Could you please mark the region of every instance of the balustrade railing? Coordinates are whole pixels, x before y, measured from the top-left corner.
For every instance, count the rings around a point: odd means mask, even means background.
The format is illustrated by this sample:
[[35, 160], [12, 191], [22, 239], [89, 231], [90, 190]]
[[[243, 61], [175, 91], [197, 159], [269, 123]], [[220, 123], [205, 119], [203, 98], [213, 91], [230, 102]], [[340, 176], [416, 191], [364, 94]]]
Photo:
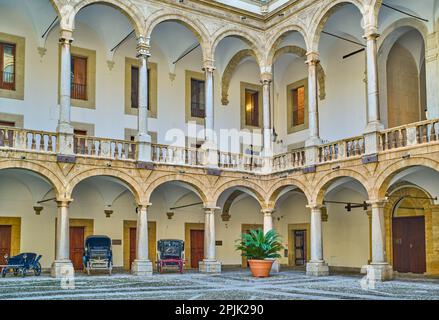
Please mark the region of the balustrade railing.
[[364, 138], [361, 136], [330, 143], [319, 146], [319, 153], [318, 155], [319, 163], [322, 163], [345, 159], [357, 156], [362, 156], [365, 152], [365, 145]]
[[272, 161], [273, 171], [280, 171], [298, 168], [303, 167], [305, 164], [305, 150], [303, 149], [299, 149], [297, 150], [293, 150], [289, 152], [283, 154], [277, 155], [274, 156]]
[[57, 146], [57, 134], [55, 133], [40, 131], [32, 130], [28, 130], [10, 127], [0, 127], [0, 148], [4, 148], [20, 150], [27, 151], [39, 152], [52, 153], [56, 152]]
[[263, 167], [264, 163], [263, 161], [263, 157], [256, 155], [240, 154], [236, 153], [224, 152], [220, 151], [218, 154], [219, 159], [219, 167], [224, 169], [228, 169], [244, 171], [255, 171], [259, 170]]
[[197, 148], [189, 148], [166, 145], [152, 144], [152, 162], [174, 164], [186, 165], [199, 166], [203, 165], [205, 158], [205, 151], [201, 149]]
[[[305, 149], [298, 149], [268, 158], [258, 155], [242, 154], [218, 151], [217, 155], [218, 167], [225, 170], [233, 170], [251, 172], [277, 172], [299, 168], [313, 164], [307, 159], [308, 151], [318, 152], [315, 164], [319, 164], [359, 157], [365, 154], [366, 150], [365, 140], [364, 136], [360, 136], [318, 146], [316, 151]], [[385, 130], [378, 133], [378, 152], [385, 152], [402, 148], [432, 143], [439, 141], [439, 119], [415, 123]], [[73, 152], [79, 156], [136, 161], [139, 147], [139, 142], [101, 138], [78, 135], [73, 135]], [[58, 152], [58, 144], [62, 141], [57, 133], [0, 126], [0, 149], [5, 149], [47, 153], [54, 154]], [[151, 160], [156, 163], [196, 166], [206, 166], [213, 160], [211, 151], [207, 151], [200, 148], [187, 148], [168, 145], [151, 144]]]
[[74, 135], [74, 150], [75, 154], [85, 156], [91, 157], [106, 158], [120, 160], [136, 160], [137, 143], [132, 141], [98, 138], [79, 135]]

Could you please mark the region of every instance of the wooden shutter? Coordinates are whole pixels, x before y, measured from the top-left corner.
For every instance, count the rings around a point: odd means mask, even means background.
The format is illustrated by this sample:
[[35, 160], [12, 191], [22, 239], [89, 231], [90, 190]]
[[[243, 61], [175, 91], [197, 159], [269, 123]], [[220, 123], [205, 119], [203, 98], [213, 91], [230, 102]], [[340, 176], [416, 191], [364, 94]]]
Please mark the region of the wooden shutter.
[[84, 57], [72, 56], [72, 90], [71, 95], [73, 99], [87, 100], [87, 58]]
[[15, 90], [15, 70], [16, 48], [15, 44], [0, 43], [0, 88], [8, 90]]
[[135, 66], [132, 66], [131, 69], [131, 107], [134, 108], [138, 108], [139, 106], [139, 68]]

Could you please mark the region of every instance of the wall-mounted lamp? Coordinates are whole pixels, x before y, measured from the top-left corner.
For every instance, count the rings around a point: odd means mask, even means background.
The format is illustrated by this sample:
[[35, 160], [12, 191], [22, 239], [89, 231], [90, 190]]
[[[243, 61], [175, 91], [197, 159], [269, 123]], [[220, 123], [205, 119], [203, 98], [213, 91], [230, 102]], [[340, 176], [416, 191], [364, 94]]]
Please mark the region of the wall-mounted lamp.
[[169, 220], [171, 220], [174, 215], [174, 212], [170, 211], [169, 210], [166, 214]]
[[108, 209], [104, 210], [104, 211], [107, 218], [110, 218], [114, 211], [109, 209]]
[[225, 212], [221, 214], [222, 221], [227, 222], [230, 220], [231, 216], [228, 212]]
[[45, 208], [42, 206], [34, 206], [33, 208], [35, 212], [36, 215], [40, 215], [42, 210]]

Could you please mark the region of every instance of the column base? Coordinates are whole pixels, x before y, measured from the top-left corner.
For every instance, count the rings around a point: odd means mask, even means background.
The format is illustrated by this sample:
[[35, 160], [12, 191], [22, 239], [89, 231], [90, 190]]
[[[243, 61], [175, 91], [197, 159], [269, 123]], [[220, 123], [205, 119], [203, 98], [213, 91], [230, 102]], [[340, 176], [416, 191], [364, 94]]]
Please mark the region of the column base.
[[393, 278], [393, 270], [392, 266], [387, 263], [377, 264], [372, 263], [366, 267], [367, 273], [367, 280], [370, 281], [376, 281], [380, 282], [392, 280]]
[[204, 260], [199, 262], [199, 272], [202, 273], [221, 273], [221, 263], [220, 261], [212, 260]]
[[75, 273], [73, 265], [71, 261], [69, 260], [56, 260], [52, 263], [51, 270], [51, 277], [58, 278], [62, 278], [73, 277]]
[[138, 276], [152, 276], [153, 272], [153, 269], [152, 262], [148, 260], [136, 260], [132, 262], [131, 271], [132, 274]]
[[328, 276], [329, 274], [329, 268], [327, 264], [323, 261], [319, 261], [315, 262], [311, 261], [306, 264], [306, 275], [309, 276], [319, 277], [324, 276]]

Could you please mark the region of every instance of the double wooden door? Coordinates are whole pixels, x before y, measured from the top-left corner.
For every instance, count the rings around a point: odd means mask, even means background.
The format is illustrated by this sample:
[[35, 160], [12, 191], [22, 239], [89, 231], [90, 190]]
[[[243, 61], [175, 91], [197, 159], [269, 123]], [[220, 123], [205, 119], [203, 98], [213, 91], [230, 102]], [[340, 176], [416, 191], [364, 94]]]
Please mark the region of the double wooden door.
[[426, 272], [426, 259], [425, 236], [425, 221], [424, 217], [403, 217], [399, 218], [393, 218], [392, 229], [393, 239], [393, 264], [394, 270], [403, 273], [416, 273], [421, 274]]
[[199, 262], [203, 260], [204, 256], [204, 230], [190, 230], [190, 241], [191, 259], [190, 264], [191, 262], [191, 268], [198, 268], [199, 266]]
[[0, 228], [0, 265], [6, 264], [6, 262], [5, 255], [10, 256], [11, 252], [11, 231], [12, 227], [8, 225], [1, 225]]
[[307, 250], [306, 245], [307, 238], [306, 240], [306, 230], [294, 230], [294, 258], [295, 266], [305, 266], [306, 264], [307, 259], [306, 254]]
[[72, 263], [75, 270], [83, 270], [83, 260], [85, 235], [85, 227], [70, 227], [70, 259]]

